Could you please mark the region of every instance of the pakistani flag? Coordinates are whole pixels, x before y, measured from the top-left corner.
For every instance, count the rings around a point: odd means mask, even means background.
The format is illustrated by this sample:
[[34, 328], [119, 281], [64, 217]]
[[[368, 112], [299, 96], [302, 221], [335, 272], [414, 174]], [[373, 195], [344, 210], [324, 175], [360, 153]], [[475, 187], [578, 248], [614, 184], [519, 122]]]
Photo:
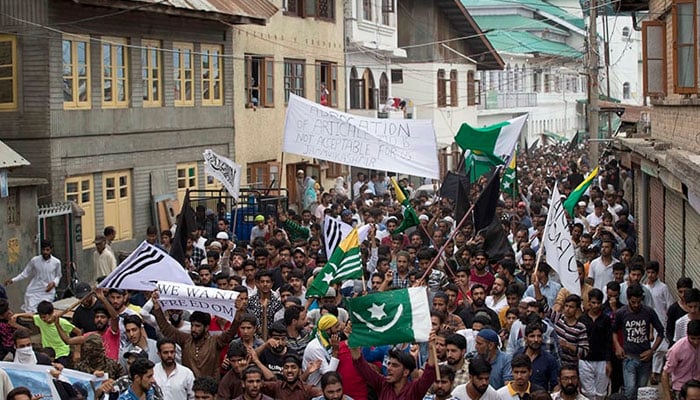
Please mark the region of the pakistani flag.
[[396, 199], [404, 208], [403, 216], [403, 220], [399, 226], [394, 230], [394, 234], [400, 233], [413, 226], [417, 226], [420, 222], [417, 215], [415, 211], [411, 205], [403, 188], [399, 185], [394, 177], [391, 177], [391, 181], [395, 192]]
[[315, 278], [309, 287], [306, 293], [306, 298], [315, 297], [323, 297], [332, 283], [339, 283], [348, 279], [352, 279], [361, 278], [363, 273], [363, 267], [361, 262], [359, 236], [357, 228], [353, 228], [351, 232], [340, 243], [334, 250], [329, 260]]
[[597, 175], [600, 167], [596, 167], [588, 176], [585, 180], [580, 183], [569, 195], [567, 199], [563, 203], [564, 207], [570, 216], [574, 217], [574, 209], [579, 200], [589, 187]]
[[464, 150], [469, 150], [485, 156], [499, 164], [505, 164], [506, 160], [513, 152], [520, 136], [521, 131], [527, 119], [528, 115], [526, 114], [519, 117], [493, 125], [481, 128], [476, 128], [464, 123], [460, 128], [455, 138], [455, 142]]
[[511, 198], [515, 199], [519, 198], [518, 193], [519, 194], [517, 177], [516, 158], [515, 150], [511, 158], [510, 162], [508, 166], [505, 170], [501, 182], [501, 191], [510, 195]]
[[352, 325], [352, 332], [349, 337], [348, 342], [349, 347], [373, 346], [420, 342], [427, 342], [431, 328], [430, 319], [430, 310], [426, 288], [417, 287], [405, 289], [374, 293], [346, 300], [347, 307]]
[[483, 152], [477, 150], [473, 151], [465, 151], [465, 168], [470, 180], [470, 183], [475, 183], [483, 175], [491, 173], [494, 167], [503, 163], [496, 157], [485, 156]]

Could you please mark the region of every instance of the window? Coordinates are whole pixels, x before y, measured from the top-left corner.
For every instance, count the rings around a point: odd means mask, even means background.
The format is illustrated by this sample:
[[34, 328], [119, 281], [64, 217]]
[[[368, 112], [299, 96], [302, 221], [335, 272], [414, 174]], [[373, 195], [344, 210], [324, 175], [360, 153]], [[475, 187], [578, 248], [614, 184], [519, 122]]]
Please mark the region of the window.
[[222, 80], [222, 46], [218, 45], [201, 45], [201, 74], [202, 96], [202, 105], [223, 105]]
[[[316, 17], [320, 19], [333, 20], [335, 16], [334, 12], [335, 2], [334, 0], [315, 0], [317, 6], [316, 9]], [[314, 0], [309, 0], [309, 3], [314, 3]]]
[[388, 102], [389, 98], [389, 86], [388, 79], [386, 73], [383, 72], [380, 77], [379, 90], [379, 104]]
[[284, 77], [285, 99], [285, 104], [288, 103], [291, 93], [301, 97], [305, 97], [305, 60], [299, 60], [285, 59], [284, 64]]
[[693, 93], [697, 92], [696, 65], [697, 54], [696, 39], [697, 34], [696, 25], [696, 0], [675, 0], [673, 20], [674, 56], [674, 85], [676, 93]]
[[403, 70], [401, 69], [391, 69], [391, 83], [394, 84], [402, 84], [403, 82]]
[[132, 225], [132, 220], [131, 171], [120, 171], [103, 173], [103, 200], [104, 222], [104, 226], [115, 226], [117, 233], [116, 240], [131, 239], [133, 234]]
[[8, 35], [0, 35], [0, 110], [17, 109], [17, 60], [16, 37]]
[[545, 93], [549, 93], [551, 90], [551, 75], [548, 73], [544, 73], [543, 77], [544, 85], [544, 91]]
[[157, 107], [162, 106], [162, 58], [160, 41], [148, 40], [143, 40], [141, 54], [143, 102], [143, 107]]
[[6, 200], [7, 208], [7, 216], [6, 223], [9, 225], [14, 225], [19, 226], [21, 223], [21, 209], [20, 188], [16, 187], [9, 187], [8, 190], [8, 196]]
[[333, 179], [338, 177], [343, 176], [343, 177], [348, 175], [348, 170], [347, 165], [333, 162], [327, 162], [326, 178]]
[[390, 16], [394, 11], [394, 0], [381, 0], [382, 2], [382, 24], [387, 26], [391, 25], [391, 20]]
[[301, 0], [286, 0], [286, 6], [285, 15], [303, 17], [303, 4]]
[[623, 99], [629, 99], [631, 98], [630, 89], [631, 91], [630, 83], [628, 82], [624, 82], [623, 85]]
[[128, 76], [126, 39], [102, 37], [102, 104], [106, 107], [126, 107], [128, 104]]
[[532, 91], [536, 93], [541, 92], [541, 81], [542, 73], [538, 71], [534, 71], [533, 74], [533, 84]]
[[175, 106], [194, 106], [193, 55], [193, 45], [190, 43], [173, 43], [173, 58], [174, 88], [174, 102]]
[[263, 107], [274, 107], [274, 61], [272, 57], [245, 55], [245, 76], [246, 108]]
[[476, 101], [475, 80], [474, 71], [467, 71], [467, 105], [470, 106], [476, 105]]
[[623, 27], [622, 32], [622, 36], [625, 37], [629, 37], [630, 32], [630, 28], [628, 27]]
[[666, 73], [666, 30], [664, 22], [655, 21], [644, 21], [642, 24], [643, 46], [642, 50], [643, 68], [643, 91], [645, 96], [661, 96], [665, 95], [667, 78]]
[[94, 201], [93, 194], [93, 179], [92, 175], [84, 175], [66, 178], [65, 183], [65, 197], [66, 201], [74, 201], [84, 212], [81, 221], [81, 231], [83, 240], [82, 243], [85, 248], [93, 245], [95, 234]]
[[377, 103], [376, 98], [377, 94], [375, 82], [373, 74], [369, 68], [366, 68], [363, 74], [364, 86], [365, 89], [363, 93], [365, 108], [368, 109], [377, 109]]
[[196, 163], [187, 163], [183, 164], [177, 164], [176, 168], [177, 170], [177, 197], [181, 205], [183, 203], [184, 197], [188, 189], [193, 190], [198, 188], [197, 165]]
[[475, 95], [474, 96], [475, 100], [475, 104], [477, 105], [481, 104], [481, 94], [482, 96], [481, 89], [481, 80], [475, 80], [474, 83], [474, 91]]
[[338, 107], [338, 81], [337, 63], [321, 61], [316, 61], [316, 101], [321, 104], [331, 107]]
[[439, 69], [437, 75], [437, 103], [438, 107], [446, 107], [447, 103], [447, 92], [446, 94], [447, 86], [447, 79], [445, 75], [445, 69]]
[[364, 91], [364, 80], [359, 78], [355, 67], [352, 67], [350, 73], [350, 109], [364, 109], [363, 99], [362, 95]]
[[450, 71], [450, 104], [453, 108], [458, 106], [458, 70], [454, 69]]
[[246, 168], [247, 180], [249, 187], [258, 189], [269, 188], [272, 183], [275, 182], [275, 187], [279, 187], [280, 181], [280, 163], [273, 161], [265, 161], [261, 162], [248, 163]]
[[89, 37], [77, 36], [64, 36], [62, 43], [63, 85], [64, 108], [69, 109], [83, 109], [91, 107], [90, 95], [91, 95], [90, 87], [91, 83], [90, 77], [89, 52]]
[[362, 15], [364, 20], [368, 21], [372, 21], [372, 9], [373, 5], [372, 4], [372, 0], [362, 0]]

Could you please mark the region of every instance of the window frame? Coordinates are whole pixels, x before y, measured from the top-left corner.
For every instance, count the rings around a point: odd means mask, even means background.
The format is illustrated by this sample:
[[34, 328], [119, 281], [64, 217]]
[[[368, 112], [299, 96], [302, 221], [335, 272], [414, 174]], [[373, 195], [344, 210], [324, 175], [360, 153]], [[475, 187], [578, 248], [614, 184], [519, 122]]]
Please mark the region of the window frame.
[[338, 108], [338, 96], [339, 98], [338, 89], [338, 63], [334, 62], [317, 60], [315, 64], [316, 68], [316, 102], [320, 104], [320, 94], [321, 96], [320, 88], [322, 71], [325, 70], [326, 77], [330, 77], [330, 84], [325, 82], [331, 100], [328, 106], [332, 108]]
[[12, 111], [18, 109], [18, 70], [17, 63], [18, 65], [17, 54], [17, 39], [15, 35], [4, 34], [0, 34], [0, 42], [9, 42], [11, 47], [10, 54], [12, 63], [0, 65], [0, 68], [6, 68], [9, 66], [11, 69], [11, 77], [0, 77], [0, 81], [4, 81], [11, 80], [12, 100], [11, 102], [0, 103], [0, 111]]
[[[223, 99], [223, 46], [212, 44], [202, 44], [200, 48], [200, 73], [201, 95], [202, 106], [220, 106], [224, 104]], [[218, 70], [218, 78], [211, 78], [211, 71]], [[209, 68], [204, 67], [205, 58], [209, 58]], [[205, 89], [210, 94], [210, 99], [205, 99]], [[210, 72], [210, 77], [205, 80], [205, 72]], [[217, 62], [217, 67], [212, 66], [213, 59]], [[215, 97], [218, 92], [218, 99]], [[216, 89], [218, 81], [218, 90]], [[215, 96], [211, 96], [212, 92]]]
[[450, 107], [459, 107], [458, 80], [458, 69], [451, 69], [450, 72], [449, 84], [450, 86]]
[[[102, 199], [104, 216], [104, 226], [115, 226], [117, 233], [115, 240], [127, 240], [133, 238], [133, 182], [131, 170], [120, 170], [118, 171], [110, 171], [102, 173], [102, 179], [103, 195]], [[107, 215], [114, 215], [114, 211], [106, 212], [111, 208], [116, 208], [117, 218], [108, 218]], [[108, 190], [114, 190], [114, 197], [110, 199], [108, 196]], [[114, 185], [109, 187], [107, 183], [109, 179], [114, 179]], [[122, 184], [121, 178], [125, 177], [126, 184]], [[126, 190], [127, 195], [122, 195], [122, 189]], [[126, 209], [122, 211], [122, 204], [126, 204]]]
[[[245, 108], [255, 108], [259, 107], [268, 108], [274, 108], [274, 58], [271, 56], [267, 56], [256, 54], [245, 54], [244, 59], [244, 86], [246, 98]], [[254, 59], [258, 61], [258, 80], [257, 86], [249, 86], [253, 76], [252, 73], [253, 63]], [[252, 101], [252, 94], [254, 90], [258, 90], [258, 104], [254, 105]]]
[[[305, 97], [306, 71], [306, 61], [302, 59], [284, 58], [284, 93], [285, 105], [288, 104], [291, 93], [301, 97]], [[297, 76], [296, 71], [299, 66], [301, 66], [301, 76]], [[295, 86], [294, 83], [300, 80], [300, 87]]]
[[[195, 63], [194, 56], [194, 44], [187, 42], [173, 42], [173, 75], [174, 83], [173, 87], [174, 91], [174, 106], [179, 107], [194, 106], [195, 90], [194, 67]], [[190, 61], [190, 69], [184, 67], [184, 56], [188, 54], [187, 51], [189, 51]], [[191, 83], [191, 88], [190, 95], [188, 98], [186, 87], [188, 82]], [[189, 80], [186, 76], [187, 71], [191, 72]], [[178, 99], [178, 83], [180, 90], [180, 99]], [[177, 61], [178, 65], [174, 65]]]
[[[249, 188], [268, 189], [273, 181], [272, 176], [274, 175], [272, 171], [273, 166], [277, 168], [275, 183], [279, 189], [281, 176], [281, 163], [273, 160], [266, 161], [250, 162], [246, 164], [246, 181]], [[260, 175], [263, 175], [261, 180], [259, 176], [258, 169], [262, 169]]]
[[[62, 50], [62, 64], [63, 68], [62, 75], [62, 80], [65, 85], [65, 80], [68, 76], [72, 81], [71, 88], [73, 96], [73, 100], [69, 101], [63, 100], [63, 109], [89, 109], [92, 107], [91, 98], [92, 94], [91, 89], [92, 80], [91, 75], [90, 48], [90, 36], [80, 35], [64, 34], [62, 38], [62, 49], [66, 41], [70, 43], [71, 62], [70, 60], [71, 75], [64, 74], [66, 65]], [[79, 74], [79, 65], [77, 61], [78, 48], [77, 43], [85, 43], [85, 77], [81, 78]], [[81, 79], [86, 80], [86, 100], [80, 101], [80, 91], [79, 91]]]
[[[698, 92], [698, 61], [697, 14], [697, 4], [696, 0], [674, 0], [672, 8], [673, 57], [673, 74], [674, 92], [680, 94], [692, 94]], [[691, 35], [692, 41], [687, 43], [679, 43], [680, 37], [678, 19], [680, 4], [691, 6], [693, 10], [691, 14], [692, 18], [693, 34]], [[684, 47], [691, 47], [691, 58], [692, 66], [691, 66], [693, 81], [691, 86], [681, 86], [679, 81], [680, 77], [679, 71], [680, 49]]]
[[390, 75], [391, 80], [391, 84], [402, 84], [404, 83], [403, 74], [403, 69], [391, 69], [390, 71], [391, 77]]
[[[129, 61], [129, 50], [127, 38], [113, 37], [108, 37], [102, 36], [100, 46], [101, 64], [100, 76], [102, 108], [124, 108], [129, 106], [129, 76], [130, 72]], [[108, 77], [105, 73], [105, 47], [109, 48], [111, 64], [110, 67], [111, 73]], [[105, 81], [111, 81], [111, 91], [112, 100], [105, 100]], [[124, 96], [124, 100], [117, 100], [118, 88], [118, 82], [123, 80]], [[117, 65], [117, 56], [120, 46], [123, 51], [123, 65]], [[122, 79], [118, 75], [118, 69], [123, 69], [124, 73]]]
[[372, 22], [373, 20], [373, 1], [371, 0], [362, 0], [361, 4], [362, 4], [361, 8], [362, 14], [362, 20]]
[[[642, 21], [642, 49], [643, 85], [643, 90], [644, 96], [659, 97], [665, 96], [668, 89], [667, 62], [668, 56], [666, 46], [666, 26], [665, 22], [656, 20]], [[661, 48], [661, 58], [650, 58], [648, 52], [649, 35], [648, 30], [651, 28], [660, 28]], [[660, 71], [662, 74], [661, 81], [661, 91], [650, 91], [649, 70], [649, 63], [653, 61], [659, 61], [662, 67]]]
[[385, 104], [389, 101], [389, 79], [387, 76], [386, 72], [382, 72], [380, 76], [379, 83], [379, 95], [378, 93], [379, 98], [378, 105]]
[[447, 107], [448, 102], [447, 101], [447, 86], [448, 78], [446, 77], [446, 73], [445, 69], [440, 68], [437, 72], [437, 107], [440, 108]]
[[467, 106], [473, 106], [477, 104], [476, 101], [475, 78], [475, 74], [473, 70], [469, 70], [467, 73]]
[[[178, 200], [181, 205], [185, 195], [188, 189], [198, 189], [199, 185], [198, 169], [198, 165], [196, 161], [191, 162], [179, 163], [176, 164], [176, 191]], [[181, 169], [185, 171], [185, 176], [180, 177], [180, 173]], [[188, 175], [190, 169], [194, 170], [194, 175]], [[180, 182], [182, 181], [186, 182], [184, 186], [180, 188]], [[189, 181], [194, 180], [193, 184]]]
[[[84, 248], [93, 246], [93, 243], [96, 230], [95, 221], [95, 195], [94, 178], [92, 174], [72, 176], [64, 178], [64, 197], [66, 201], [74, 201], [85, 212], [81, 218], [82, 244]], [[72, 183], [77, 184], [77, 192], [68, 192], [68, 185]], [[91, 198], [86, 203], [82, 199], [82, 195], [87, 192]], [[82, 186], [83, 182], [88, 182], [88, 188], [86, 191]], [[76, 196], [75, 201], [68, 198], [73, 195]]]
[[[141, 56], [142, 63], [141, 67], [142, 73], [142, 87], [143, 92], [142, 101], [143, 107], [161, 107], [163, 104], [163, 69], [162, 42], [159, 40], [152, 40], [144, 39], [142, 42]], [[154, 99], [152, 88], [155, 82], [158, 98]], [[155, 55], [155, 61], [156, 65], [153, 65], [153, 60], [152, 55]], [[154, 78], [153, 70], [159, 74]]]

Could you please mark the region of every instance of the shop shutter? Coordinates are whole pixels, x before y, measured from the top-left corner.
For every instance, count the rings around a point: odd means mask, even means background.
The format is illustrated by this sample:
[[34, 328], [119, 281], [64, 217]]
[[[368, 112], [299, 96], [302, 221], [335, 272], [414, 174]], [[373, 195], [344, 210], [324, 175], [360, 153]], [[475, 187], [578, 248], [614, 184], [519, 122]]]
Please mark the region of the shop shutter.
[[683, 215], [683, 200], [677, 192], [667, 189], [665, 192], [665, 230], [664, 241], [665, 249], [664, 253], [665, 257], [665, 262], [663, 263], [665, 270], [665, 281], [672, 284], [683, 276], [683, 262], [684, 240]]
[[643, 255], [648, 254], [647, 241], [643, 229], [641, 229], [642, 224], [648, 224], [648, 216], [642, 215], [643, 203], [646, 203], [648, 208], [649, 201], [648, 197], [642, 195], [642, 191], [644, 183], [643, 177], [644, 173], [637, 167], [634, 171], [634, 196], [633, 215], [637, 223], [635, 224], [637, 233], [637, 249], [638, 253]]
[[[658, 260], [664, 269], [664, 263], [665, 259], [664, 254], [665, 241], [664, 240], [664, 231], [665, 227], [664, 220], [664, 187], [659, 178], [649, 177], [649, 193], [650, 201], [649, 220], [639, 222], [649, 224], [650, 237], [649, 240], [650, 246], [649, 259], [654, 260]], [[660, 275], [664, 277], [662, 270]]]
[[[685, 276], [691, 277], [694, 282], [700, 282], [700, 258], [700, 215], [687, 201], [685, 204], [685, 265]], [[675, 287], [675, 282], [673, 286]]]

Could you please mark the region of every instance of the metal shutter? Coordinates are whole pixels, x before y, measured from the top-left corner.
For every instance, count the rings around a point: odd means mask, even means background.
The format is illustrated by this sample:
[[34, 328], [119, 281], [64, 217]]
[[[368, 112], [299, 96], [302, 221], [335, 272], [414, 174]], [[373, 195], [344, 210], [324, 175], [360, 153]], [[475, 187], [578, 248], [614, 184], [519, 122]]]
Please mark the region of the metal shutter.
[[700, 282], [700, 259], [700, 215], [687, 201], [685, 204], [685, 216], [686, 220], [685, 225], [685, 248], [686, 252], [685, 257], [685, 276], [691, 277], [694, 282]]
[[665, 235], [664, 239], [665, 249], [665, 260], [664, 264], [665, 272], [665, 281], [674, 287], [676, 281], [683, 276], [683, 261], [684, 241], [683, 218], [683, 200], [676, 192], [667, 189], [665, 192]]
[[644, 182], [643, 178], [644, 172], [638, 168], [634, 170], [634, 203], [633, 216], [635, 217], [636, 225], [635, 223], [637, 234], [637, 253], [643, 255], [648, 254], [647, 242], [644, 233], [644, 229], [641, 229], [641, 224], [649, 224], [647, 217], [642, 215], [642, 204], [645, 203], [648, 205], [649, 201], [648, 197], [642, 195], [643, 192]]
[[650, 227], [650, 236], [649, 240], [650, 246], [650, 260], [658, 260], [661, 264], [662, 268], [661, 275], [665, 281], [665, 276], [663, 271], [665, 258], [664, 255], [664, 231], [665, 227], [664, 220], [664, 188], [661, 182], [658, 178], [650, 177], [649, 182], [650, 212], [648, 221], [640, 221], [640, 223], [647, 223]]

